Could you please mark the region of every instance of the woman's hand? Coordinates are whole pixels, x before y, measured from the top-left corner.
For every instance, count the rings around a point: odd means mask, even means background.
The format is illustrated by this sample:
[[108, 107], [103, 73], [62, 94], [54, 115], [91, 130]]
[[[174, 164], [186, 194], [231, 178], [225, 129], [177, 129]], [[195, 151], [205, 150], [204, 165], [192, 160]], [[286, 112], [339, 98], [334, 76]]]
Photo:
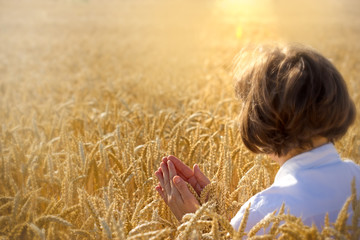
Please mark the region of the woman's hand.
[[199, 196], [206, 185], [210, 184], [210, 180], [201, 172], [199, 167], [196, 163], [195, 165], [194, 163], [193, 170], [186, 165], [180, 160], [174, 156], [169, 155], [171, 156], [165, 157], [162, 160], [166, 165], [169, 160], [174, 164], [176, 171], [177, 175], [187, 182], [192, 186]]
[[187, 186], [185, 181], [180, 177], [176, 175], [176, 170], [174, 164], [169, 159], [165, 165], [164, 160], [160, 165], [160, 169], [154, 172], [160, 183], [156, 188], [156, 189], [165, 202], [169, 207], [179, 221], [181, 221], [182, 217], [187, 213], [194, 213], [198, 209], [200, 205], [196, 198], [190, 191]]

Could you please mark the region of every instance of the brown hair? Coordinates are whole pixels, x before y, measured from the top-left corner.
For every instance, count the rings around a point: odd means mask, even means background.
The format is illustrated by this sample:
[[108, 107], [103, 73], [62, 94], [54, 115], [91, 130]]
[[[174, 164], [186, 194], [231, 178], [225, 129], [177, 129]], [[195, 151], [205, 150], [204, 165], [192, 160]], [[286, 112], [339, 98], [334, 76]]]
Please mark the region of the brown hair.
[[299, 45], [287, 45], [282, 47], [276, 46], [264, 46], [253, 48], [248, 47], [240, 52], [236, 58], [234, 75], [235, 81], [235, 90], [237, 97], [243, 102], [240, 116], [240, 131], [243, 142], [248, 149], [256, 153], [272, 153], [280, 156], [285, 155], [291, 150], [297, 148], [305, 149], [312, 146], [312, 138], [322, 136], [332, 142], [342, 137], [355, 119], [356, 111], [355, 106], [349, 95], [344, 79], [331, 62], [312, 49]]

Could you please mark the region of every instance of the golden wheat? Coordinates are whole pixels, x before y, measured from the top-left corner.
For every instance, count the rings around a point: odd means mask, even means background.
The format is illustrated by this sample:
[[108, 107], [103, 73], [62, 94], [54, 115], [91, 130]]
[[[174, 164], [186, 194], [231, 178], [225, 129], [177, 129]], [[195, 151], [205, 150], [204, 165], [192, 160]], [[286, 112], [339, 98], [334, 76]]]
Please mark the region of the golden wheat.
[[[200, 8], [185, 7], [187, 16], [195, 19], [183, 20], [188, 25], [184, 30], [174, 17], [167, 15], [168, 7], [173, 13], [182, 12], [183, 3], [149, 2], [145, 7], [135, 1], [49, 1], [35, 0], [31, 2], [1, 1], [0, 16], [0, 120], [0, 239], [232, 239], [275, 239], [359, 239], [360, 198], [353, 183], [352, 190], [353, 194], [344, 205], [335, 223], [331, 223], [326, 215], [323, 229], [304, 225], [301, 220], [284, 212], [284, 207], [264, 218], [248, 232], [244, 232], [248, 209], [238, 231], [234, 231], [229, 221], [250, 197], [271, 185], [279, 167], [265, 156], [256, 156], [248, 151], [241, 142], [235, 119], [242, 104], [234, 99], [230, 74], [231, 60], [241, 46], [248, 42], [283, 40], [280, 36], [283, 30], [289, 40], [303, 41], [315, 46], [335, 63], [343, 73], [358, 109], [360, 105], [359, 88], [359, 35], [355, 19], [360, 15], [351, 15], [353, 8], [348, 18], [337, 12], [338, 20], [320, 22], [318, 31], [290, 30], [285, 21], [272, 24], [276, 19], [268, 9], [272, 9], [280, 15], [284, 9], [261, 4], [255, 8], [250, 3], [242, 8], [242, 20], [231, 13], [236, 7], [225, 8], [226, 1], [214, 1], [214, 6], [205, 5]], [[155, 191], [156, 181], [154, 171], [158, 169], [162, 157], [172, 154], [178, 157], [191, 167], [195, 162], [211, 180], [199, 196], [190, 188], [202, 205], [196, 213], [186, 214], [180, 223]], [[360, 163], [359, 117], [345, 138], [335, 144], [341, 155]], [[247, 9], [255, 14], [261, 13], [257, 21], [243, 9]], [[270, 228], [267, 234], [259, 235], [262, 228]], [[242, 38], [233, 38], [233, 29], [240, 29], [236, 34]], [[353, 209], [353, 216], [348, 216], [348, 208]], [[264, 13], [269, 22], [261, 21]], [[124, 24], [120, 18], [126, 18], [129, 24]], [[192, 47], [187, 46], [185, 42], [193, 42]], [[191, 9], [198, 9], [192, 16]]]

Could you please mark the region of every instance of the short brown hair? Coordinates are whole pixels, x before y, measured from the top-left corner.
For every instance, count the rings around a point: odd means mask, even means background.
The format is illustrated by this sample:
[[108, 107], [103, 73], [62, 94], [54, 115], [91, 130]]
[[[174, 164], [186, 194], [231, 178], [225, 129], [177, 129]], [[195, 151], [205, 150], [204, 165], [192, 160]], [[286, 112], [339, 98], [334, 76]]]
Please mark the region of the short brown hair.
[[235, 90], [237, 97], [243, 102], [240, 117], [240, 127], [241, 137], [245, 146], [255, 153], [271, 153], [280, 156], [285, 155], [291, 150], [295, 148], [305, 149], [312, 146], [312, 138], [322, 136], [332, 142], [340, 138], [346, 133], [349, 126], [354, 122], [356, 113], [355, 106], [349, 95], [344, 79], [331, 62], [311, 48], [300, 45], [248, 47], [242, 50], [235, 60]]

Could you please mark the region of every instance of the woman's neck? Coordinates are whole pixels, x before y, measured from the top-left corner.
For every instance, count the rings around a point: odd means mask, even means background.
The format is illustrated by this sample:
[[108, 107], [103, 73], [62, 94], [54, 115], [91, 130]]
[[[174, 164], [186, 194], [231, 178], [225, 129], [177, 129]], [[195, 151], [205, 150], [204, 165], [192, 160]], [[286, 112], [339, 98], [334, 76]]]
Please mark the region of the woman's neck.
[[312, 139], [313, 145], [313, 147], [305, 149], [301, 149], [297, 148], [290, 150], [286, 155], [278, 156], [274, 154], [270, 154], [269, 156], [276, 162], [281, 166], [288, 160], [295, 156], [300, 154], [304, 152], [310, 151], [312, 149], [316, 148], [325, 144], [328, 143], [328, 139], [327, 139], [323, 137], [317, 137]]

